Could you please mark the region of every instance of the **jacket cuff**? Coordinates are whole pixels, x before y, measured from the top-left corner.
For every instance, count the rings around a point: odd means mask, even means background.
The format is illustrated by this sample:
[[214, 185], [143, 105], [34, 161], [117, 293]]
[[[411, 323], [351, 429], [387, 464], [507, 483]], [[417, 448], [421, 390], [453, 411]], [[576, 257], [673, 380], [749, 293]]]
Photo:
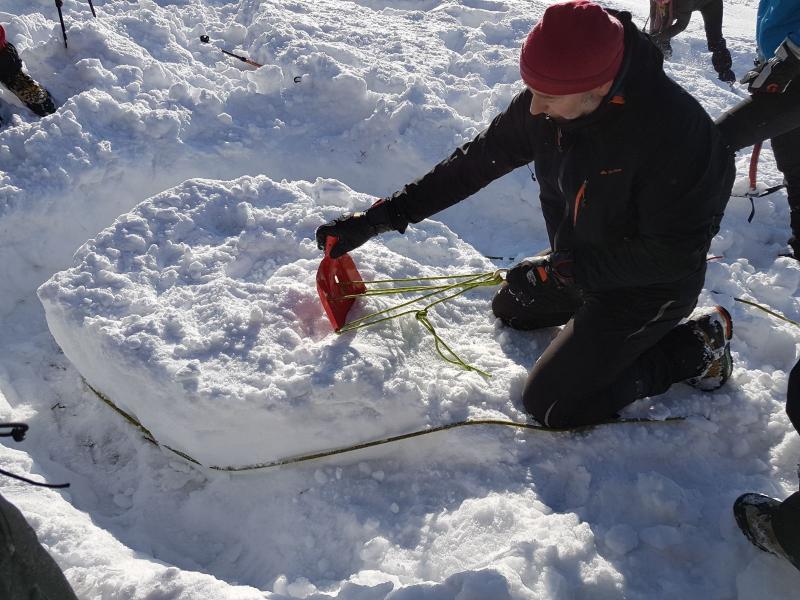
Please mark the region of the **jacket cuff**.
[[408, 225], [408, 219], [400, 212], [396, 201], [385, 199], [380, 199], [371, 206], [366, 212], [367, 220], [370, 225], [381, 232], [393, 230], [404, 233]]

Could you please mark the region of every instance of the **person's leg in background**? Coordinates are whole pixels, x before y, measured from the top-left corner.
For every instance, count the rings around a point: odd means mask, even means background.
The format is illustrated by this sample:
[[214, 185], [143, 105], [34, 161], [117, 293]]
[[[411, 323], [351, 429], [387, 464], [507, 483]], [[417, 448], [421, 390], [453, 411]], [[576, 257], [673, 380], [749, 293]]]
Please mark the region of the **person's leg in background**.
[[[800, 490], [782, 501], [757, 493], [746, 493], [737, 498], [734, 505], [734, 515], [738, 525], [749, 540], [760, 549], [784, 558], [800, 570]], [[800, 360], [790, 372], [788, 385], [786, 411], [796, 431], [800, 432]]]
[[786, 186], [788, 203], [790, 210], [790, 221], [792, 236], [789, 241], [794, 257], [800, 259], [800, 125], [797, 128], [772, 138], [772, 147], [778, 168], [783, 173]]
[[35, 532], [18, 509], [6, 499], [0, 496], [0, 598], [7, 599], [78, 600], [59, 567], [38, 540]]
[[731, 84], [737, 79], [732, 69], [732, 59], [729, 51], [726, 46], [726, 41], [722, 33], [723, 7], [722, 0], [712, 0], [700, 9], [704, 24], [708, 48], [712, 55], [712, 64], [720, 80]]

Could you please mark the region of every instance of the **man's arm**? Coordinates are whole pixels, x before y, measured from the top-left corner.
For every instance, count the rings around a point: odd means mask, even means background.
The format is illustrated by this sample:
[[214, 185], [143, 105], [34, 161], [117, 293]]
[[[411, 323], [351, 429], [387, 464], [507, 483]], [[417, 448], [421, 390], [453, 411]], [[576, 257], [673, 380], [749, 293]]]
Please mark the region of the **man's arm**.
[[[358, 247], [375, 235], [392, 230], [404, 232], [409, 222], [418, 222], [466, 198], [496, 179], [533, 159], [533, 143], [536, 121], [529, 113], [531, 94], [526, 90], [515, 97], [507, 109], [496, 117], [488, 127], [472, 141], [462, 146], [423, 177], [409, 184], [388, 199], [381, 199], [363, 213], [347, 214], [319, 227], [316, 232], [317, 245], [322, 250], [328, 247], [332, 258], [336, 258]], [[327, 246], [330, 237], [337, 239], [332, 246]]]
[[729, 198], [735, 172], [733, 159], [716, 140], [710, 123], [698, 116], [688, 127], [679, 129], [684, 140], [669, 137], [640, 169], [632, 199], [637, 209], [637, 232], [629, 239], [613, 247], [585, 250], [574, 255], [575, 278], [579, 285], [588, 289], [597, 290], [665, 284], [685, 278], [703, 266], [711, 239], [716, 233], [726, 204]]
[[447, 158], [435, 166], [431, 171], [394, 194], [389, 201], [411, 222], [418, 222], [472, 195], [496, 179], [533, 160], [534, 156], [533, 143], [535, 136], [536, 121], [529, 111], [531, 93], [526, 90], [514, 97], [507, 109], [495, 117], [491, 124], [473, 140], [463, 145]]

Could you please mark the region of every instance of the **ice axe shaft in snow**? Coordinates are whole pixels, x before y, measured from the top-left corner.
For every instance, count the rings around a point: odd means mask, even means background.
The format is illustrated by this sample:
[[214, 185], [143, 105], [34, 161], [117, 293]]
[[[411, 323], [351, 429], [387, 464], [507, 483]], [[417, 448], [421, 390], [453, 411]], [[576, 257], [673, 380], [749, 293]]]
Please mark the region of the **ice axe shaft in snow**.
[[[63, 5], [63, 0], [55, 0], [55, 4], [57, 8], [65, 47], [66, 48], [68, 47], [66, 30], [63, 15], [62, 9]], [[93, 0], [88, 0], [88, 1], [93, 17], [97, 17], [95, 9], [93, 5]]]
[[367, 290], [352, 258], [347, 254], [335, 259], [330, 257], [330, 251], [338, 239], [333, 236], [327, 236], [325, 254], [318, 268], [316, 281], [320, 300], [333, 327], [337, 331], [345, 325], [347, 315], [355, 300], [353, 295], [362, 294]]
[[63, 40], [64, 42], [65, 48], [68, 48], [67, 37], [63, 16], [62, 9], [63, 4], [63, 0], [55, 0], [55, 4], [57, 8], [61, 27], [62, 31]]
[[[255, 67], [262, 67], [263, 65], [246, 57], [239, 55], [219, 47], [213, 46], [225, 54], [248, 64]], [[210, 43], [210, 39], [208, 35], [200, 35], [200, 41], [206, 44]]]

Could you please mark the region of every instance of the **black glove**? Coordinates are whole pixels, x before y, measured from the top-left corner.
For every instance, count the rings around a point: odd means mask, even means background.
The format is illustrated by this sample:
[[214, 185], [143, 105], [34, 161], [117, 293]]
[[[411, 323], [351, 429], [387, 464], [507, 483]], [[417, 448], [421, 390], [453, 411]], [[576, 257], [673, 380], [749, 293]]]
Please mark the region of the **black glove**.
[[718, 73], [718, 77], [722, 82], [733, 83], [737, 78], [731, 69], [732, 65], [732, 61], [730, 53], [726, 46], [726, 42], [723, 38], [721, 41], [714, 44], [709, 44], [709, 50], [712, 51], [712, 63], [714, 70]]
[[511, 268], [506, 275], [506, 281], [509, 293], [523, 306], [527, 306], [533, 303], [537, 296], [541, 296], [544, 287], [550, 286], [561, 287], [574, 284], [573, 269], [573, 261], [569, 252], [559, 251], [549, 255], [534, 257], [523, 261]]
[[748, 90], [752, 93], [783, 93], [792, 81], [800, 76], [800, 47], [787, 37], [776, 50], [774, 56], [764, 63], [757, 66], [742, 78], [741, 83], [748, 85]]
[[521, 306], [528, 306], [535, 301], [537, 294], [541, 294], [541, 287], [550, 282], [550, 268], [548, 255], [525, 260], [512, 267], [505, 276], [508, 291]]
[[316, 232], [317, 247], [321, 250], [325, 250], [327, 238], [332, 236], [338, 239], [332, 248], [330, 254], [331, 258], [338, 258], [361, 245], [378, 234], [394, 230], [404, 232], [408, 222], [400, 214], [391, 201], [381, 199], [371, 206], [367, 211], [343, 215], [334, 220], [319, 227]]

